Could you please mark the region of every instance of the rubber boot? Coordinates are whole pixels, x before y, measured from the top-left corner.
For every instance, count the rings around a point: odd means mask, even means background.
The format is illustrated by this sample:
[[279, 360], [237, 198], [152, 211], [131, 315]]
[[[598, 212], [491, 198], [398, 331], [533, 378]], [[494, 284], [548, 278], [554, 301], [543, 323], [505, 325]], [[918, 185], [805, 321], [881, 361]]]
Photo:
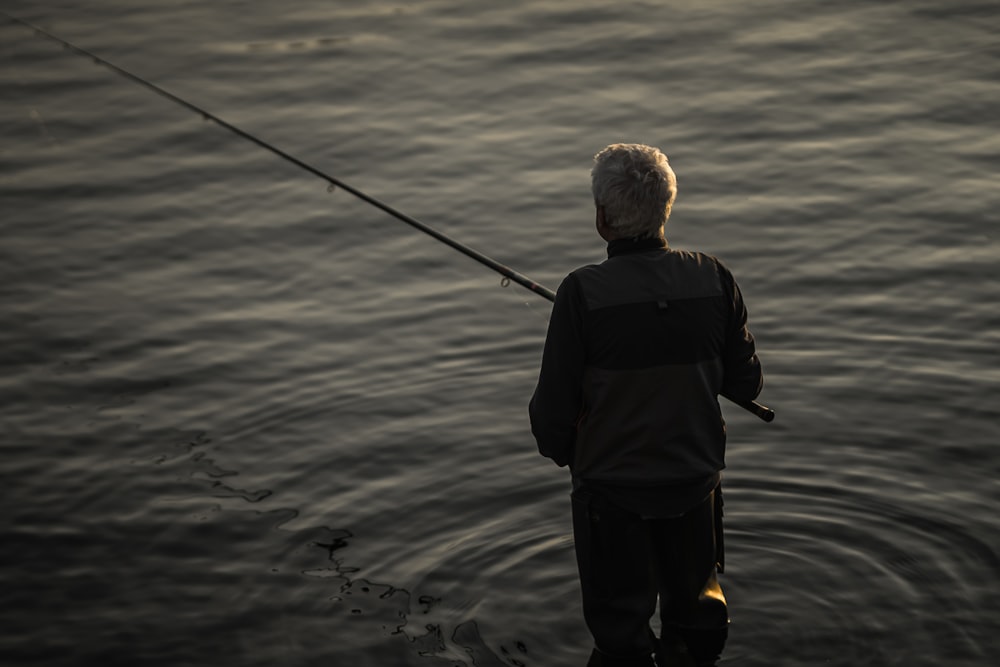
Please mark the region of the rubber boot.
[[621, 657], [614, 656], [602, 652], [594, 647], [586, 667], [656, 667], [651, 654], [647, 654], [643, 656]]

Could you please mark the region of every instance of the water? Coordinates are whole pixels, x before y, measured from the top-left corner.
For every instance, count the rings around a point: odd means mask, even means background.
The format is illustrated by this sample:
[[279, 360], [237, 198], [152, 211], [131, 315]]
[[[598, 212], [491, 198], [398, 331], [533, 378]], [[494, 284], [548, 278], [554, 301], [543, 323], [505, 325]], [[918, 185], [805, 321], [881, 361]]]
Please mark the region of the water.
[[[728, 404], [727, 591], [734, 619], [723, 665], [989, 665], [1000, 645], [997, 395], [1000, 122], [997, 114], [1000, 10], [986, 2], [597, 3], [295, 2], [28, 3], [10, 0], [0, 8], [103, 56], [553, 288], [567, 271], [604, 255], [592, 225], [588, 172], [592, 154], [614, 140], [662, 145], [679, 175], [680, 195], [667, 231], [671, 245], [716, 253], [734, 270], [744, 292], [767, 375], [763, 401], [779, 412], [770, 426]], [[588, 652], [572, 552], [566, 474], [536, 455], [526, 420], [549, 304], [453, 251], [197, 116], [17, 25], [0, 25], [0, 198], [0, 339], [4, 518], [0, 655], [6, 665], [582, 665]]]

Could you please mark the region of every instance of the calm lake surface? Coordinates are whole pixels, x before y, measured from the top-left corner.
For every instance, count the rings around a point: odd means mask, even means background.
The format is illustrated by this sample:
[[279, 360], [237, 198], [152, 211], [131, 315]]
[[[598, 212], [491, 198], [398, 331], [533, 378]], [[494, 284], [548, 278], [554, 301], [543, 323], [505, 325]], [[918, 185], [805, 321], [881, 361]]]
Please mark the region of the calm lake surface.
[[[734, 619], [722, 665], [988, 666], [1000, 651], [1000, 308], [1000, 77], [1000, 5], [973, 0], [680, 2], [236, 1], [81, 2], [4, 0], [0, 8], [117, 64], [554, 289], [570, 269], [604, 259], [588, 189], [591, 156], [609, 142], [645, 142], [663, 147], [679, 177], [680, 195], [666, 233], [672, 246], [715, 253], [732, 268], [744, 292], [767, 378], [761, 400], [779, 413], [770, 426], [729, 404], [726, 589]], [[0, 391], [3, 507], [0, 660], [5, 665], [256, 665], [566, 667], [584, 664], [591, 645], [581, 614], [570, 526], [567, 473], [537, 455], [527, 419], [550, 303], [376, 209], [160, 96], [0, 16]]]

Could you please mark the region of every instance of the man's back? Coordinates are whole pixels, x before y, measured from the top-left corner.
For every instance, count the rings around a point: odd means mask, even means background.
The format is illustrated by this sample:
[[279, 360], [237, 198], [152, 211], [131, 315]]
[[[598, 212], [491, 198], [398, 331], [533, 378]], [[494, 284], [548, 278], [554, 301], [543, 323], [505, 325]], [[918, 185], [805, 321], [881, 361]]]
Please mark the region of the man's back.
[[[609, 259], [602, 264], [583, 267], [568, 275], [559, 291], [577, 331], [549, 332], [556, 337], [546, 355], [582, 362], [581, 397], [582, 414], [576, 414], [575, 444], [571, 465], [575, 478], [626, 484], [674, 484], [711, 475], [724, 467], [725, 429], [716, 396], [720, 393], [751, 398], [759, 391], [760, 376], [741, 298], [729, 271], [710, 255], [670, 250], [661, 239], [619, 239], [608, 245]], [[534, 403], [544, 404], [548, 383], [543, 383]], [[534, 409], [533, 419], [544, 421], [551, 412]], [[558, 381], [551, 391], [564, 394]]]

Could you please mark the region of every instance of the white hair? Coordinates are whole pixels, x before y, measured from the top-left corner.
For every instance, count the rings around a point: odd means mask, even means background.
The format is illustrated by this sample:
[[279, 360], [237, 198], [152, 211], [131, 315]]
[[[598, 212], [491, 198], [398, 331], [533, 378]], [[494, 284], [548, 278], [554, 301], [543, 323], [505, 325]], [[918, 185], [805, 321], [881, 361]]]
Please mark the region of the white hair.
[[668, 218], [677, 193], [676, 176], [669, 165], [667, 157], [657, 148], [640, 144], [611, 144], [598, 153], [591, 173], [593, 194], [596, 205], [603, 207], [606, 223], [621, 237], [639, 238], [660, 236], [664, 225]]

